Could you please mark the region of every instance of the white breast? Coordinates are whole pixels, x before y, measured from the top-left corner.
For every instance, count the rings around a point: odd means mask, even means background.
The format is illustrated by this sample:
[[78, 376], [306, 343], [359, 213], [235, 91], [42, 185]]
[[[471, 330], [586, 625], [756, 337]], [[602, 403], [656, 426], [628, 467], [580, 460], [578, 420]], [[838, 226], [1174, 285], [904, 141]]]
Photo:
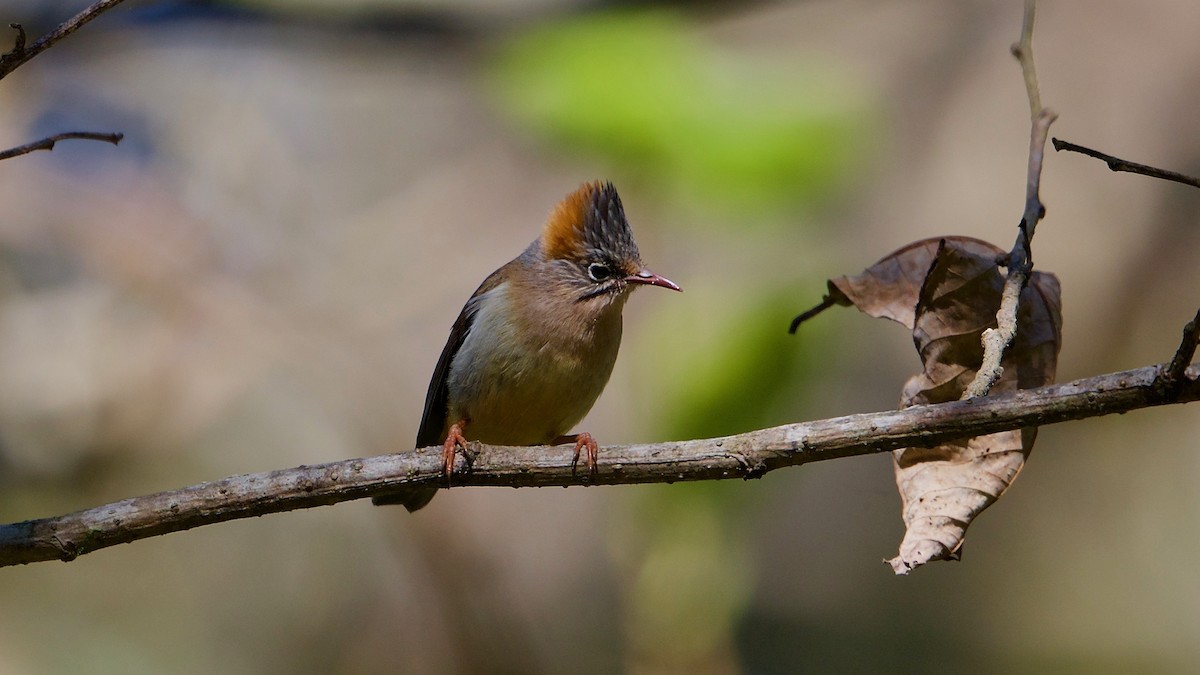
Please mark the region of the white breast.
[[539, 329], [518, 331], [511, 311], [508, 282], [504, 282], [477, 298], [478, 306], [471, 328], [451, 364], [448, 377], [449, 423], [467, 419], [466, 436], [473, 440], [502, 445], [529, 445], [546, 443], [566, 433], [586, 415], [606, 385], [616, 359], [621, 333], [620, 307], [587, 327], [556, 329], [552, 323]]

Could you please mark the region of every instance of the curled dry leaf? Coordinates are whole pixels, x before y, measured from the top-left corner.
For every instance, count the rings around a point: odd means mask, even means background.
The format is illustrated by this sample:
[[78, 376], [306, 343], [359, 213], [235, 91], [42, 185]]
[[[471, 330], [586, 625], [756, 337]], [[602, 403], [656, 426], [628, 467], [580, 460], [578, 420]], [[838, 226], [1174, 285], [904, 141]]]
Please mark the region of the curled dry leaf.
[[[902, 406], [957, 400], [974, 377], [982, 358], [982, 332], [995, 326], [1004, 279], [997, 262], [1006, 252], [986, 242], [962, 236], [919, 241], [892, 253], [859, 275], [830, 280], [830, 302], [855, 306], [868, 315], [892, 319], [910, 328], [925, 370], [905, 383]], [[906, 532], [898, 556], [888, 561], [899, 575], [933, 560], [958, 559], [965, 532], [973, 519], [1002, 495], [1023, 467], [1036, 435], [1036, 428], [992, 434], [926, 448], [907, 448], [894, 451], [896, 479], [902, 499]], [[1017, 332], [1002, 361], [1004, 372], [992, 391], [997, 393], [1041, 386], [1053, 382], [1061, 337], [1061, 303], [1059, 282], [1053, 274], [1034, 271], [1021, 295]]]

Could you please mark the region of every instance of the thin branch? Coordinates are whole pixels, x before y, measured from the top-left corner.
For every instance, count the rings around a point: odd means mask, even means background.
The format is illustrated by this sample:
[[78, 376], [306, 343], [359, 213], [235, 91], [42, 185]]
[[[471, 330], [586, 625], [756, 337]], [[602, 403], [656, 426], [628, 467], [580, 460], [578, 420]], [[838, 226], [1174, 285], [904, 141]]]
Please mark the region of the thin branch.
[[[1164, 368], [1152, 366], [1012, 394], [794, 424], [720, 438], [603, 448], [595, 475], [574, 472], [569, 446], [510, 448], [470, 444], [475, 453], [470, 472], [454, 477], [459, 486], [563, 486], [589, 484], [629, 484], [758, 477], [775, 469], [831, 459], [883, 452], [902, 447], [925, 446], [956, 438], [1125, 412], [1151, 406], [1200, 400], [1200, 369], [1190, 367], [1169, 396], [1159, 384]], [[398, 488], [442, 482], [440, 447], [241, 476], [117, 502], [61, 516], [0, 525], [0, 566], [59, 559], [65, 561], [102, 548], [210, 524], [394, 493]]]
[[832, 294], [826, 294], [819, 304], [805, 311], [794, 318], [789, 327], [788, 334], [795, 334], [802, 323], [814, 317], [827, 309], [836, 305], [837, 301], [833, 298]]
[[1171, 360], [1166, 366], [1160, 377], [1160, 384], [1164, 389], [1164, 395], [1169, 396], [1186, 381], [1185, 373], [1194, 356], [1200, 341], [1200, 309], [1188, 324], [1184, 327], [1181, 342]]
[[27, 35], [22, 24], [16, 23], [10, 23], [9, 27], [13, 29], [17, 32], [14, 42], [14, 47], [10, 52], [0, 55], [0, 59], [13, 55], [25, 54]]
[[1184, 174], [1154, 167], [1125, 160], [1082, 146], [1055, 138], [1051, 141], [1056, 151], [1068, 151], [1077, 152], [1104, 161], [1110, 170], [1116, 172], [1128, 172], [1180, 183], [1200, 188], [1200, 179]]
[[76, 132], [63, 132], [31, 143], [0, 151], [0, 160], [7, 159], [40, 150], [53, 150], [58, 141], [70, 139], [80, 139], [102, 141], [117, 145], [124, 138], [124, 133]]
[[1033, 30], [1036, 17], [1036, 0], [1025, 0], [1021, 35], [1019, 41], [1011, 45], [1010, 50], [1021, 66], [1030, 105], [1031, 119], [1035, 119], [1042, 110], [1039, 88], [1034, 62], [1032, 43]]
[[1016, 334], [1020, 296], [1032, 272], [1032, 254], [1031, 243], [1038, 223], [1045, 216], [1045, 209], [1040, 199], [1040, 181], [1046, 143], [1050, 126], [1058, 116], [1052, 111], [1042, 107], [1033, 57], [1032, 41], [1036, 4], [1035, 0], [1026, 0], [1022, 30], [1020, 41], [1012, 46], [1011, 50], [1021, 66], [1031, 111], [1031, 128], [1025, 205], [1015, 244], [1007, 259], [1008, 271], [997, 316], [997, 328], [985, 330], [982, 339], [984, 353], [980, 368], [963, 393], [963, 399], [986, 396], [1002, 373], [1002, 360], [1004, 352]]
[[1020, 232], [1009, 261], [1009, 267], [1025, 268], [1030, 272], [1032, 265], [1030, 243], [1039, 222], [1045, 215], [1045, 209], [1040, 199], [1040, 182], [1046, 142], [1050, 125], [1057, 119], [1057, 114], [1048, 109], [1043, 109], [1034, 117], [1032, 122], [1027, 173], [1027, 186], [1025, 207], [1020, 225]]
[[26, 47], [26, 37], [24, 29], [20, 24], [9, 24], [17, 33], [13, 49], [0, 56], [0, 80], [60, 40], [66, 37], [105, 11], [121, 3], [124, 0], [99, 0]]

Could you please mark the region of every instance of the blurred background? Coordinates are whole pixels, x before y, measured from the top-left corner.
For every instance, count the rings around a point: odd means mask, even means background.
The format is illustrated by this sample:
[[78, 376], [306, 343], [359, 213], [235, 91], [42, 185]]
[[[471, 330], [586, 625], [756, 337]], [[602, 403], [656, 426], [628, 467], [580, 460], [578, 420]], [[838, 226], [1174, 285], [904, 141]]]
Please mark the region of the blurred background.
[[[911, 240], [955, 232], [1011, 247], [1022, 208], [1029, 122], [1020, 71], [1007, 50], [1020, 29], [1020, 1], [586, 2], [575, 0], [239, 0], [196, 2], [128, 1], [21, 68], [0, 84], [0, 147], [75, 129], [125, 132], [120, 147], [83, 141], [0, 163], [0, 520], [17, 522], [235, 474], [404, 450], [412, 445], [430, 373], [458, 310], [482, 278], [528, 245], [555, 202], [586, 179], [608, 177], [619, 187], [647, 263], [686, 288], [684, 295], [641, 292], [627, 305], [625, 342], [611, 384], [583, 426], [606, 444], [698, 437], [896, 406], [902, 381], [920, 365], [903, 328], [836, 309], [787, 336], [790, 318], [820, 300], [826, 277], [855, 272]], [[201, 528], [56, 562], [0, 570], [0, 673], [660, 673], [925, 672], [1185, 673], [1200, 669], [1199, 405], [1047, 427], [1016, 486], [969, 531], [962, 562], [935, 564], [899, 579], [880, 560], [893, 555], [903, 533], [888, 455], [820, 463], [747, 482], [557, 490], [455, 489], [416, 515], [359, 502]], [[1035, 263], [1062, 279], [1065, 322], [1060, 381], [1167, 360], [1200, 300], [1200, 191], [1123, 173], [1078, 155], [1048, 154], [1041, 193], [1049, 211], [1035, 242]], [[1061, 115], [1052, 134], [1133, 160], [1200, 175], [1200, 5], [1190, 0], [1043, 2], [1034, 44], [1044, 101]], [[1, 0], [0, 18], [40, 35], [87, 5], [81, 0]]]

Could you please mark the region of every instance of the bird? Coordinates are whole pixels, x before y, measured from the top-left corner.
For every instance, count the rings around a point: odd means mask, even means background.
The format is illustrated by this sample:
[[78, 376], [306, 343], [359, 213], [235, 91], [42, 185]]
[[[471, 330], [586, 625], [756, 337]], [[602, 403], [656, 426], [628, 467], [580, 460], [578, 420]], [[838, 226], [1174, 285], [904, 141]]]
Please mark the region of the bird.
[[[598, 444], [589, 432], [566, 435], [587, 414], [607, 384], [616, 360], [622, 333], [622, 310], [633, 288], [652, 286], [681, 291], [679, 285], [645, 268], [618, 193], [611, 182], [598, 180], [584, 183], [560, 201], [551, 212], [538, 237], [519, 255], [487, 276], [465, 304], [454, 323], [430, 381], [415, 447], [442, 446], [442, 469], [448, 486], [458, 448], [466, 449], [467, 438], [494, 445], [521, 446], [575, 443], [574, 464], [586, 448], [589, 469], [595, 472]], [[375, 505], [402, 504], [412, 513], [430, 503], [439, 486], [422, 486], [373, 497]]]

